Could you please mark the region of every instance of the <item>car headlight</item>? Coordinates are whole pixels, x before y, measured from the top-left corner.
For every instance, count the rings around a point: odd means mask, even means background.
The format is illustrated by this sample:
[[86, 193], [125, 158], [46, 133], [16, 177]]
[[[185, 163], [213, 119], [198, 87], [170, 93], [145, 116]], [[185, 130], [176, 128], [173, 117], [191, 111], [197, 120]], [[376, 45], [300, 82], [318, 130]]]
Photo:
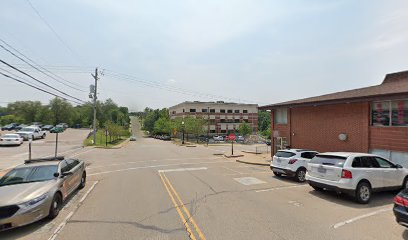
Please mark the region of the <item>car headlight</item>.
[[21, 207], [27, 209], [38, 206], [40, 204], [44, 202], [48, 197], [48, 193], [46, 193], [42, 195], [33, 199], [22, 204], [21, 203]]

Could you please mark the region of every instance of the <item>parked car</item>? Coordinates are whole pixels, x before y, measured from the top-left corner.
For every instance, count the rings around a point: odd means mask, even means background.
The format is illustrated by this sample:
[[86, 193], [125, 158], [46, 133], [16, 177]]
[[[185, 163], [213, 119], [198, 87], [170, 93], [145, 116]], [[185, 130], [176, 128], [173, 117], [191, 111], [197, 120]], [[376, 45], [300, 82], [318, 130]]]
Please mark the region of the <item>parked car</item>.
[[408, 189], [403, 189], [394, 199], [394, 205], [393, 209], [394, 215], [396, 219], [397, 223], [405, 227], [408, 227]]
[[131, 136], [129, 140], [132, 141], [136, 141], [136, 137], [135, 136]]
[[4, 126], [0, 129], [3, 131], [8, 131], [15, 130], [15, 128], [19, 125], [16, 123], [12, 123], [10, 124], [9, 124], [5, 126]]
[[0, 206], [1, 213], [0, 224], [0, 231], [6, 230], [26, 225], [47, 217], [51, 219], [55, 218], [58, 214], [63, 205], [64, 201], [78, 188], [84, 188], [86, 181], [86, 172], [84, 162], [76, 159], [64, 159], [62, 156], [57, 158], [48, 158], [28, 160], [23, 164], [16, 167], [0, 178]]
[[356, 201], [364, 204], [369, 202], [373, 191], [394, 190], [407, 187], [408, 174], [408, 170], [397, 164], [395, 164], [377, 155], [362, 153], [334, 152], [330, 153], [317, 154], [308, 164], [308, 171], [306, 177], [309, 183], [315, 190], [320, 191], [324, 189], [337, 191], [336, 192], [349, 194], [355, 197]]
[[43, 124], [39, 122], [35, 122], [31, 123], [31, 126], [36, 126], [40, 128], [42, 128]]
[[266, 145], [270, 146], [271, 144], [271, 140], [267, 140], [265, 143]]
[[3, 146], [16, 145], [20, 145], [22, 144], [24, 140], [20, 135], [16, 134], [5, 134], [0, 137], [0, 145]]
[[271, 169], [276, 176], [280, 176], [283, 174], [290, 177], [294, 177], [297, 182], [303, 182], [307, 179], [305, 179], [307, 168], [308, 162], [319, 152], [309, 150], [299, 149], [288, 149], [286, 150], [280, 150], [276, 152], [272, 159], [270, 166]]
[[239, 142], [244, 142], [245, 140], [246, 139], [242, 136], [237, 136], [236, 141]]
[[43, 125], [41, 129], [44, 131], [49, 131], [55, 126], [51, 125], [44, 125], [44, 127]]
[[207, 142], [208, 141], [208, 137], [204, 135], [200, 135], [198, 138], [199, 141], [202, 142]]
[[217, 136], [213, 136], [213, 140], [216, 141], [224, 141], [224, 140], [223, 136], [221, 136], [215, 135]]
[[65, 128], [61, 125], [56, 125], [56, 126], [50, 129], [50, 133], [59, 133], [64, 132]]
[[59, 125], [63, 127], [65, 129], [67, 129], [69, 127], [67, 123], [59, 123], [57, 126]]
[[35, 126], [31, 126], [23, 128], [17, 132], [16, 133], [20, 135], [24, 140], [33, 139], [33, 140], [41, 138], [44, 139], [46, 136], [46, 132]]
[[23, 128], [27, 127], [29, 125], [23, 124], [19, 124], [21, 125], [16, 126], [14, 130], [18, 131], [22, 129]]
[[171, 139], [172, 138], [168, 135], [162, 135], [160, 139], [166, 141], [170, 141]]

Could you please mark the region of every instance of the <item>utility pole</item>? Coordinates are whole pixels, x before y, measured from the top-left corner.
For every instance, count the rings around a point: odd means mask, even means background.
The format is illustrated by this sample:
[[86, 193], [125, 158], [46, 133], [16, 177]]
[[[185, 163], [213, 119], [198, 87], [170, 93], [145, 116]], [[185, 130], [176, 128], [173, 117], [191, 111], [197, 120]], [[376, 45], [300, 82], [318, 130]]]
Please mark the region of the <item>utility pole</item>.
[[93, 143], [95, 146], [96, 142], [96, 116], [97, 98], [97, 91], [98, 73], [98, 68], [95, 69], [95, 75], [91, 74], [93, 77], [95, 81], [95, 83], [93, 89], [94, 90], [93, 93], [92, 94], [92, 87], [91, 86], [91, 91], [90, 96], [93, 94], [93, 101], [94, 107], [93, 105], [94, 110], [93, 125]]

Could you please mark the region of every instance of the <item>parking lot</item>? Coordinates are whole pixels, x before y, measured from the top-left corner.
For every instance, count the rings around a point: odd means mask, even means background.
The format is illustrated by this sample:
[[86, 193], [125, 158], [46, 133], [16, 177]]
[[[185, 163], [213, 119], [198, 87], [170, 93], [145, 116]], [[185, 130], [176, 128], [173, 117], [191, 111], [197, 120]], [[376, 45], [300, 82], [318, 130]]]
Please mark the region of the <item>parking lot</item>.
[[[72, 155], [82, 150], [82, 144], [84, 140], [89, 132], [89, 130], [79, 129], [69, 129], [59, 134], [58, 149], [58, 155]], [[0, 146], [0, 170], [4, 169], [20, 164], [25, 160], [28, 159], [29, 153], [29, 146], [28, 141], [24, 141], [24, 143], [20, 146]], [[32, 142], [32, 158], [35, 158], [49, 156], [53, 156], [55, 153], [55, 138], [56, 134], [51, 133], [47, 132], [47, 135], [45, 139], [37, 139]], [[0, 135], [10, 133], [14, 133], [14, 131], [0, 131]]]

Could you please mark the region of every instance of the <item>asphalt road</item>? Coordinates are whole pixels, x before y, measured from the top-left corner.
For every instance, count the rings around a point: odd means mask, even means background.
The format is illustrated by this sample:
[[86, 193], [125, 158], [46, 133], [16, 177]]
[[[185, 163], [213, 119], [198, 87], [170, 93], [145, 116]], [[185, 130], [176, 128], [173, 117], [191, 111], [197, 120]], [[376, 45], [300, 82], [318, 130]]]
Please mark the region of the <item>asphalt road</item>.
[[94, 149], [81, 155], [87, 162], [88, 181], [85, 189], [77, 192], [55, 221], [46, 221], [0, 234], [1, 239], [141, 239], [161, 240], [176, 239], [306, 239], [408, 239], [408, 232], [396, 223], [391, 210], [393, 197], [396, 192], [376, 194], [369, 205], [361, 205], [354, 202], [348, 197], [326, 192], [317, 192], [307, 185], [297, 183], [287, 179], [273, 177], [268, 167], [246, 165], [214, 155], [214, 148], [205, 146], [191, 147], [178, 146], [170, 142], [141, 137], [137, 121], [133, 120], [133, 131], [139, 140], [131, 142], [121, 149]]

